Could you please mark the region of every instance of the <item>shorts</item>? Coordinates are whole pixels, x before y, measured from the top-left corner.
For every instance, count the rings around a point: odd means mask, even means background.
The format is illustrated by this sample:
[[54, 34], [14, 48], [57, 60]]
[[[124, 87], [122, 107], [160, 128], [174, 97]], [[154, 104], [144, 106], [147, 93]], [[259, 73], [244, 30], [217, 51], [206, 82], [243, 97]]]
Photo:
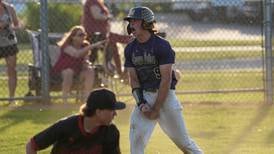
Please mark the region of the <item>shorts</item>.
[[0, 58], [4, 58], [15, 55], [19, 52], [17, 45], [18, 44], [15, 44], [7, 46], [3, 47], [0, 47]]

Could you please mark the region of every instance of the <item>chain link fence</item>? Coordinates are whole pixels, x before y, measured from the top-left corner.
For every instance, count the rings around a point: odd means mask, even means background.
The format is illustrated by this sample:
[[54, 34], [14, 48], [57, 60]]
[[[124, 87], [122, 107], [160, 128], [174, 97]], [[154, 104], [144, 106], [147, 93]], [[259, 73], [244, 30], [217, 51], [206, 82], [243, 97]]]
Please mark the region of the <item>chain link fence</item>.
[[[192, 1], [188, 0], [142, 1], [108, 0], [106, 4], [113, 15], [111, 22], [111, 31], [120, 34], [126, 34], [125, 28], [128, 24], [122, 20], [131, 7], [141, 5], [150, 7], [154, 12], [156, 17], [158, 30], [166, 34], [166, 39], [169, 40], [176, 53], [176, 61], [175, 68], [181, 71], [181, 77], [177, 85], [177, 92], [184, 102], [218, 103], [222, 102], [233, 103], [239, 103], [266, 102], [266, 94], [269, 89], [268, 84], [273, 82], [268, 80], [266, 71], [267, 65], [266, 60], [270, 59], [272, 64], [272, 58], [266, 56], [265, 44], [266, 40], [264, 27], [267, 20], [264, 20], [265, 8], [273, 3], [267, 4], [263, 1], [234, 0], [230, 1], [224, 0], [198, 0]], [[8, 0], [6, 1], [13, 4], [19, 18], [26, 26], [29, 30], [36, 31], [45, 28], [45, 25], [41, 25], [41, 21], [46, 22], [47, 28], [48, 41], [42, 42], [41, 46], [49, 45], [69, 30], [72, 26], [81, 24], [81, 18], [83, 14], [83, 7], [81, 2], [76, 0], [54, 0], [50, 1], [20, 0]], [[46, 95], [47, 88], [38, 92], [34, 88], [30, 91], [30, 87], [41, 85], [41, 89], [45, 88], [45, 84], [41, 79], [34, 85], [30, 85], [30, 78], [33, 77], [29, 64], [35, 65], [37, 56], [33, 49], [33, 44], [26, 30], [18, 30], [16, 32], [18, 39], [18, 46], [20, 51], [17, 55], [17, 85], [15, 99], [28, 101], [39, 99]], [[99, 78], [107, 81], [101, 83], [116, 91], [121, 96], [131, 96], [130, 88], [126, 81], [123, 82], [115, 76], [109, 77]], [[9, 101], [8, 78], [6, 71], [6, 61], [2, 58], [0, 62], [0, 85], [2, 89], [0, 92], [0, 101]], [[58, 98], [62, 96], [61, 91], [51, 91], [48, 86], [49, 96]], [[119, 44], [118, 47], [123, 62], [123, 54], [124, 44]], [[41, 19], [41, 12], [45, 13], [49, 20]], [[47, 12], [41, 11], [41, 6], [46, 4]], [[47, 53], [41, 53], [41, 60], [47, 56], [51, 56]], [[43, 66], [50, 61], [44, 61], [41, 66]], [[77, 98], [77, 93], [71, 96]], [[103, 57], [99, 55], [99, 59]], [[47, 47], [43, 50], [48, 50]]]

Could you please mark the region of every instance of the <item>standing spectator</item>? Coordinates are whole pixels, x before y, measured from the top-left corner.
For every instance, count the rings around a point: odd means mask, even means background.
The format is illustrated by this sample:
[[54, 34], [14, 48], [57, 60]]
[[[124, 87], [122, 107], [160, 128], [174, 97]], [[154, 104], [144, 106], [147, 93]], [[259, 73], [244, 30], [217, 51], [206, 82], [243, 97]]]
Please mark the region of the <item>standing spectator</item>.
[[44, 149], [53, 144], [53, 147], [51, 153], [54, 154], [121, 154], [119, 142], [120, 138], [120, 132], [115, 125], [111, 123], [114, 118], [117, 114], [115, 110], [125, 109], [125, 103], [119, 102], [116, 101], [115, 94], [111, 91], [107, 89], [96, 89], [90, 93], [86, 103], [81, 106], [80, 110], [80, 114], [74, 115], [60, 120], [36, 135], [30, 139], [26, 146], [26, 154], [36, 154], [40, 150]]
[[[156, 35], [157, 30], [155, 27], [155, 19], [154, 14], [148, 7], [135, 7], [130, 10], [127, 17], [124, 18], [129, 22], [128, 28], [128, 32], [132, 34], [137, 38], [130, 43], [129, 43], [125, 49], [125, 66], [128, 70], [133, 97], [136, 99], [136, 107], [132, 113], [131, 117], [130, 136], [130, 146], [131, 154], [143, 154], [150, 137], [157, 122], [163, 130], [168, 136], [177, 146], [181, 151], [187, 154], [202, 154], [203, 152], [198, 146], [190, 137], [187, 132], [181, 112], [182, 107], [176, 96], [175, 91], [177, 80], [172, 66], [175, 62], [175, 53], [172, 49], [168, 41]], [[179, 80], [179, 71], [176, 76]]]
[[11, 99], [11, 102], [13, 97], [14, 99], [17, 84], [17, 80], [16, 63], [17, 60], [16, 55], [19, 51], [17, 47], [17, 39], [14, 30], [20, 27], [19, 25], [19, 21], [16, 14], [14, 7], [10, 4], [5, 2], [2, 1], [4, 0], [0, 0], [0, 58], [5, 58], [5, 59], [7, 66], [8, 84], [10, 101]]
[[84, 90], [84, 98], [86, 98], [89, 93], [92, 89], [95, 77], [94, 70], [91, 66], [89, 62], [88, 57], [90, 53], [90, 50], [94, 49], [95, 47], [99, 47], [103, 45], [104, 41], [101, 41], [94, 44], [90, 44], [86, 39], [86, 32], [82, 26], [73, 26], [70, 30], [62, 39], [58, 44], [60, 47], [61, 52], [59, 57], [56, 63], [53, 67], [51, 71], [51, 75], [57, 74], [61, 73], [62, 79], [62, 89], [64, 102], [66, 103], [69, 92], [72, 85], [74, 76], [80, 75], [80, 80], [83, 81]]
[[[88, 37], [91, 42], [96, 41], [95, 38], [95, 34], [96, 32], [100, 32], [103, 36], [103, 38], [109, 38], [109, 42], [107, 44], [106, 48], [110, 50], [104, 50], [107, 51], [112, 51], [112, 53], [105, 53], [105, 60], [104, 64], [106, 71], [113, 73], [112, 71], [114, 70], [111, 63], [111, 59], [108, 59], [108, 54], [113, 54], [116, 70], [118, 74], [118, 75], [123, 76], [124, 74], [122, 69], [121, 60], [117, 45], [117, 42], [124, 43], [129, 43], [132, 37], [128, 35], [122, 35], [111, 32], [110, 31], [110, 20], [112, 16], [109, 11], [109, 10], [105, 4], [104, 5], [104, 0], [86, 0], [84, 3], [83, 13], [82, 24], [84, 27], [88, 35]], [[97, 58], [97, 52], [93, 52], [91, 56], [91, 62], [94, 62], [95, 58]]]

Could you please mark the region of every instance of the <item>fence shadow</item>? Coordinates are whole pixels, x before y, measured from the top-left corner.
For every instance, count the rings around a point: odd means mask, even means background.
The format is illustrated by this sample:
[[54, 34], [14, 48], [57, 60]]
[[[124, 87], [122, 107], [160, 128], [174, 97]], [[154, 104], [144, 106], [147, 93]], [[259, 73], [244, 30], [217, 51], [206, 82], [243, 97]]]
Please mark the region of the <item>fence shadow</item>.
[[[236, 151], [241, 145], [247, 137], [252, 134], [252, 130], [258, 126], [259, 126], [262, 121], [268, 116], [270, 112], [273, 107], [272, 105], [265, 104], [259, 107], [257, 112], [246, 127], [239, 133], [239, 135], [234, 138], [230, 144], [228, 144], [228, 145], [224, 152], [221, 153], [232, 154], [236, 152]], [[272, 134], [272, 138], [270, 139], [269, 137], [269, 141], [273, 140], [274, 132], [273, 130]]]

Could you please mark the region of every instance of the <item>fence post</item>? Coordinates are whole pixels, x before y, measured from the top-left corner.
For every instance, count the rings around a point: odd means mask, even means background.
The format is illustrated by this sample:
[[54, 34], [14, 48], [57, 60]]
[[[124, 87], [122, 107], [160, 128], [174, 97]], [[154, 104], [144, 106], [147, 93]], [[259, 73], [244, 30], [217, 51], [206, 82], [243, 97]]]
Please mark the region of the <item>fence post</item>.
[[266, 89], [265, 93], [266, 97], [266, 103], [272, 104], [273, 102], [273, 97], [272, 78], [272, 5], [271, 1], [273, 0], [265, 0], [265, 4], [264, 21], [264, 25], [265, 43], [265, 53], [266, 51], [265, 58], [266, 76], [265, 85]]
[[47, 4], [47, 0], [41, 0], [40, 3], [40, 23], [41, 33], [40, 37], [41, 41], [42, 61], [42, 65], [41, 69], [42, 73], [41, 72], [42, 82], [42, 101], [46, 103], [49, 103], [50, 99], [49, 92], [49, 65], [48, 46], [48, 13]]

